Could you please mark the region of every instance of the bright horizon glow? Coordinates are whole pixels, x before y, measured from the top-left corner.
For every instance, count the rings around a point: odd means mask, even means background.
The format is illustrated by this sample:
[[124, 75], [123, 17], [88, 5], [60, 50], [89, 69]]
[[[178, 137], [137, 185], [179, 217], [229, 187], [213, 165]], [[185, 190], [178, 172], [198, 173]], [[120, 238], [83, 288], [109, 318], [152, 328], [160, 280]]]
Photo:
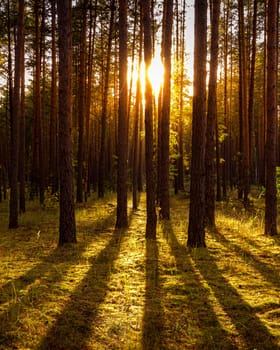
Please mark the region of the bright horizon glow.
[[148, 70], [148, 74], [150, 81], [152, 85], [153, 91], [157, 101], [159, 94], [159, 93], [163, 83], [164, 73], [164, 69], [160, 55], [159, 50], [157, 50], [155, 56], [152, 60], [151, 66], [150, 66]]
[[[157, 101], [158, 96], [163, 83], [164, 70], [162, 62], [160, 56], [159, 51], [157, 51], [155, 56], [152, 60], [152, 62], [148, 70], [148, 76], [151, 83], [154, 95]], [[138, 76], [138, 62], [134, 62], [134, 67], [132, 67], [132, 63], [130, 57], [128, 60], [128, 75], [127, 73], [128, 84], [130, 84], [131, 76], [132, 74], [132, 94], [135, 95], [136, 93], [136, 88]], [[141, 91], [143, 98], [145, 93], [145, 63], [142, 61], [140, 68], [140, 73]]]

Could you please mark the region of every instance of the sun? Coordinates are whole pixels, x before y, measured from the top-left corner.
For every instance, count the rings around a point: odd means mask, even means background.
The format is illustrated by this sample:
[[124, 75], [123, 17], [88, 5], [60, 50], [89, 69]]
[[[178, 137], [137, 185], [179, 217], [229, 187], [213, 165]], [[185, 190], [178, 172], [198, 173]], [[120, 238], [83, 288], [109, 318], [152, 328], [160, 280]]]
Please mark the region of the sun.
[[[148, 70], [148, 76], [153, 88], [153, 93], [157, 101], [159, 93], [163, 83], [164, 71], [163, 65], [160, 56], [159, 52], [157, 51]], [[141, 63], [140, 68], [140, 74], [138, 74], [138, 70], [139, 65], [136, 63], [132, 64], [131, 60], [129, 58], [128, 63], [128, 83], [129, 85], [132, 77], [132, 93], [135, 94], [137, 81], [139, 75], [141, 84], [142, 96], [144, 96], [145, 90], [145, 66], [144, 62]]]
[[157, 51], [154, 58], [153, 57], [151, 65], [149, 68], [148, 73], [153, 89], [154, 94], [157, 99], [158, 96], [163, 83], [164, 72], [164, 68], [162, 62], [159, 52]]

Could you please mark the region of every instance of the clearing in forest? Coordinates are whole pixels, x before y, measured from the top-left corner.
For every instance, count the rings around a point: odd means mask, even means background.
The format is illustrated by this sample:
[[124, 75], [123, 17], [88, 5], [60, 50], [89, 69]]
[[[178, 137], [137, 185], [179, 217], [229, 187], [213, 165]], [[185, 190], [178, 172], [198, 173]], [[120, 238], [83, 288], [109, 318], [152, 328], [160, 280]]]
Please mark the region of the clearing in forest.
[[7, 231], [8, 208], [5, 202], [0, 205], [0, 349], [54, 349], [58, 350], [121, 349], [253, 349], [265, 350], [280, 349], [280, 238], [263, 236], [262, 219], [262, 208], [247, 215], [236, 201], [220, 204], [217, 210], [217, 227], [215, 231], [207, 231], [207, 249], [186, 250], [187, 234], [188, 200], [182, 196], [172, 198], [171, 222], [158, 222], [157, 241], [145, 241], [145, 198], [142, 194], [138, 211], [129, 210], [129, 228], [125, 230], [114, 230], [116, 201], [112, 195], [103, 200], [93, 199], [77, 208], [77, 245], [57, 248], [58, 230], [58, 209], [53, 207], [42, 209], [33, 204], [20, 219], [20, 229]]

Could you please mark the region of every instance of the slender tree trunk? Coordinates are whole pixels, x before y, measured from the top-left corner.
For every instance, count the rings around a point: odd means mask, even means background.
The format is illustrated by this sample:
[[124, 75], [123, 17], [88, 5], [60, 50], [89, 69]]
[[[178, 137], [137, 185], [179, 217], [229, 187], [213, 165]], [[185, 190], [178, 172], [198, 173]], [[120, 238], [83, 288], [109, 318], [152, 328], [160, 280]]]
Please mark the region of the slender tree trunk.
[[21, 83], [22, 79], [21, 74], [21, 63], [23, 60], [24, 30], [24, 0], [19, 0], [18, 15], [17, 37], [16, 41], [15, 52], [15, 67], [13, 99], [13, 112], [11, 115], [11, 157], [10, 190], [10, 201], [9, 224], [9, 228], [18, 228], [18, 176], [19, 146], [19, 121], [21, 109], [20, 92], [21, 94]]
[[84, 188], [84, 182], [83, 184], [84, 176], [84, 130], [86, 106], [86, 90], [85, 92], [86, 84], [86, 47], [87, 25], [87, 14], [88, 0], [84, 0], [82, 6], [82, 14], [83, 12], [81, 35], [80, 61], [79, 80], [78, 103], [78, 123], [79, 127], [78, 138], [78, 154], [77, 158], [78, 162], [77, 167], [77, 189], [76, 198], [78, 203], [82, 203], [84, 199], [84, 194], [83, 196]]
[[147, 212], [146, 231], [146, 238], [155, 239], [156, 237], [156, 226], [157, 220], [155, 200], [156, 200], [155, 179], [154, 153], [153, 148], [154, 135], [153, 134], [153, 103], [152, 86], [148, 74], [148, 70], [152, 61], [152, 41], [151, 18], [151, 0], [142, 0], [143, 14], [144, 42], [145, 79], [145, 149], [146, 171], [146, 208]]
[[193, 116], [192, 123], [192, 147], [191, 170], [190, 199], [188, 234], [187, 246], [192, 247], [206, 247], [205, 238], [205, 144], [206, 140], [205, 136], [206, 126], [206, 66], [207, 44], [207, 0], [195, 0], [195, 23], [194, 66]]
[[51, 73], [52, 77], [51, 84], [51, 103], [50, 126], [50, 141], [49, 150], [50, 154], [49, 167], [50, 180], [51, 182], [52, 193], [56, 193], [58, 190], [58, 163], [57, 150], [58, 146], [57, 133], [57, 119], [58, 117], [57, 112], [58, 107], [57, 90], [57, 64], [56, 59], [57, 52], [56, 45], [56, 0], [52, 0], [51, 4], [52, 18], [52, 68]]
[[247, 64], [246, 45], [245, 40], [244, 17], [244, 5], [243, 0], [238, 0], [239, 18], [239, 38], [240, 60], [240, 111], [241, 123], [240, 127], [243, 131], [241, 139], [242, 147], [241, 153], [242, 157], [242, 161], [240, 169], [241, 173], [241, 190], [240, 194], [242, 194], [245, 206], [249, 205], [248, 204], [248, 198], [250, 187], [249, 175], [250, 165], [249, 142], [249, 130], [248, 109], [247, 68], [246, 69]]
[[[26, 158], [25, 154], [26, 150], [25, 144], [26, 140], [25, 129], [26, 131], [25, 124], [25, 70], [24, 39], [24, 27], [22, 34], [23, 38], [23, 42], [21, 46], [21, 50], [22, 50], [21, 54], [20, 71], [20, 91], [21, 89], [20, 96], [20, 119], [19, 123], [20, 125], [20, 129], [19, 134], [20, 132], [19, 161], [19, 177], [20, 187], [19, 204], [20, 212], [23, 213], [26, 211], [25, 188]], [[23, 6], [24, 8], [24, 3]], [[24, 22], [24, 18], [23, 21]]]
[[74, 174], [72, 162], [73, 162], [73, 151], [71, 131], [72, 129], [72, 43], [71, 16], [71, 0], [57, 0], [58, 26], [59, 60], [59, 161], [60, 183], [60, 206], [59, 229], [59, 245], [77, 242], [76, 237], [75, 211], [74, 204]]
[[183, 127], [183, 121], [184, 99], [183, 92], [184, 88], [185, 62], [185, 24], [186, 0], [183, 0], [183, 6], [181, 30], [181, 43], [180, 66], [180, 88], [179, 99], [180, 111], [178, 124], [178, 151], [179, 151], [177, 163], [177, 169], [178, 173], [177, 176], [177, 180], [178, 190], [184, 191], [184, 144], [183, 140], [184, 136]]
[[162, 94], [161, 119], [161, 134], [160, 132], [161, 140], [160, 144], [161, 150], [161, 156], [159, 169], [161, 178], [160, 185], [161, 185], [159, 193], [160, 195], [160, 217], [165, 220], [170, 220], [170, 209], [169, 186], [169, 170], [170, 166], [169, 157], [170, 149], [169, 145], [170, 133], [170, 106], [171, 84], [171, 58], [172, 36], [173, 12], [173, 0], [165, 0], [164, 5], [164, 12], [165, 16], [163, 30], [164, 33], [163, 38], [163, 46], [162, 44], [163, 52], [164, 78]]
[[267, 15], [268, 24], [267, 39], [267, 117], [267, 130], [265, 150], [266, 187], [265, 206], [265, 234], [273, 236], [277, 234], [277, 200], [276, 177], [276, 167], [277, 155], [276, 151], [277, 137], [277, 70], [278, 28], [277, 22], [278, 20], [278, 0], [268, 0]]
[[111, 7], [110, 22], [109, 28], [108, 43], [106, 65], [105, 75], [104, 80], [105, 80], [104, 85], [104, 89], [102, 101], [101, 129], [100, 149], [99, 158], [99, 166], [98, 187], [98, 197], [100, 198], [104, 197], [104, 189], [105, 167], [105, 156], [106, 134], [107, 112], [109, 81], [110, 73], [111, 57], [111, 53], [113, 36], [113, 32], [115, 12], [115, 0], [111, 0], [110, 9]]
[[248, 110], [249, 130], [250, 140], [249, 138], [250, 146], [250, 166], [251, 182], [256, 184], [256, 162], [255, 151], [256, 147], [255, 140], [255, 127], [254, 108], [255, 100], [254, 96], [255, 84], [255, 72], [256, 50], [257, 24], [257, 19], [258, 1], [254, 0], [253, 26], [252, 33], [251, 65], [250, 78], [249, 94], [248, 103]]
[[138, 74], [136, 86], [135, 112], [134, 122], [133, 145], [133, 169], [132, 180], [133, 202], [133, 209], [136, 210], [138, 206], [138, 192], [139, 188], [138, 179], [138, 175], [140, 159], [140, 143], [139, 134], [140, 124], [142, 96], [141, 91], [141, 75], [142, 55], [142, 51], [143, 47], [142, 43], [143, 39], [143, 34], [142, 25], [141, 23], [140, 34], [139, 58], [138, 69]]
[[128, 95], [127, 72], [127, 29], [127, 0], [119, 0], [119, 74], [119, 105], [118, 128], [118, 142], [117, 149], [118, 163], [117, 186], [117, 215], [116, 228], [124, 228], [128, 226], [127, 207], [127, 179], [128, 157]]
[[208, 90], [208, 107], [207, 118], [206, 141], [206, 152], [205, 159], [206, 163], [205, 204], [205, 216], [206, 224], [212, 227], [215, 227], [215, 131], [217, 120], [217, 80], [218, 58], [218, 54], [219, 50], [218, 46], [219, 40], [219, 28], [220, 6], [220, 0], [211, 0], [211, 48], [210, 71]]

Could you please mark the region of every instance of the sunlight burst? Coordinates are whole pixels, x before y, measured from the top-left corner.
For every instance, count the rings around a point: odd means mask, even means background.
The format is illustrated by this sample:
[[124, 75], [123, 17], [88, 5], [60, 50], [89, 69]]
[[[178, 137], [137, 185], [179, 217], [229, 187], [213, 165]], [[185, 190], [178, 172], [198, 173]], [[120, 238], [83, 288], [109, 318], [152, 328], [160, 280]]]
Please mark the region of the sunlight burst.
[[164, 72], [164, 68], [162, 62], [159, 51], [157, 51], [155, 56], [152, 61], [151, 65], [149, 69], [149, 78], [152, 84], [153, 90], [156, 98], [158, 97], [160, 90], [161, 87], [163, 83]]
[[[157, 51], [155, 56], [152, 60], [151, 65], [148, 70], [148, 76], [151, 82], [153, 90], [154, 95], [157, 100], [161, 87], [163, 83], [164, 70], [159, 51]], [[132, 63], [131, 59], [128, 59], [128, 83], [129, 85], [132, 77], [132, 92], [135, 96], [136, 92], [136, 88], [138, 76], [138, 72], [137, 70], [138, 65], [136, 62], [132, 67]], [[142, 61], [140, 68], [140, 73], [141, 91], [143, 98], [145, 93], [145, 65]]]

